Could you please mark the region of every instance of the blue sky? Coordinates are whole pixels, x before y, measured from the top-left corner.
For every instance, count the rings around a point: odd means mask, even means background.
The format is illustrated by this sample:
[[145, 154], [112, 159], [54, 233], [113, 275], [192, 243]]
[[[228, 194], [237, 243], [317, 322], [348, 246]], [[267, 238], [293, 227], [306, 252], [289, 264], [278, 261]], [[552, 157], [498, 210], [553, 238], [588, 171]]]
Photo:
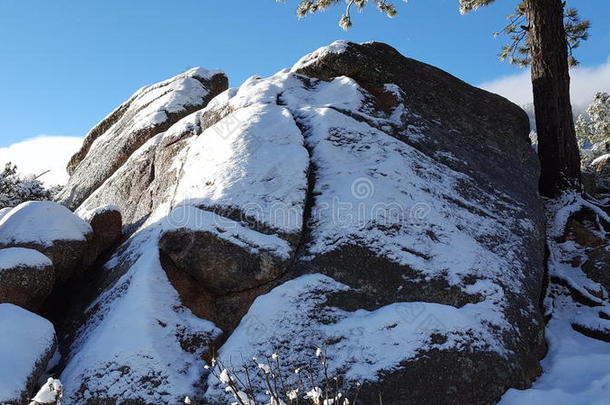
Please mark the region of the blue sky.
[[[271, 0], [128, 0], [71, 0], [0, 0], [0, 129], [0, 147], [42, 134], [83, 136], [88, 129], [140, 87], [170, 77], [190, 67], [220, 68], [227, 72], [233, 87], [254, 74], [265, 76], [291, 65], [304, 54], [338, 39], [346, 39], [359, 42], [373, 40], [387, 42], [406, 55], [433, 64], [473, 84], [491, 81], [499, 77], [518, 73], [519, 69], [498, 61], [496, 56], [503, 39], [492, 39], [492, 33], [501, 27], [516, 1], [503, 0], [469, 15], [461, 16], [457, 9], [457, 0], [414, 0], [400, 5], [400, 16], [390, 21], [370, 7], [365, 14], [354, 16], [355, 27], [346, 34], [337, 25], [339, 7], [300, 21], [295, 18], [296, 0], [289, 0], [284, 4]], [[605, 62], [610, 54], [610, 0], [573, 0], [567, 4], [581, 9], [582, 15], [593, 20], [592, 37], [577, 53], [584, 66], [595, 66]]]

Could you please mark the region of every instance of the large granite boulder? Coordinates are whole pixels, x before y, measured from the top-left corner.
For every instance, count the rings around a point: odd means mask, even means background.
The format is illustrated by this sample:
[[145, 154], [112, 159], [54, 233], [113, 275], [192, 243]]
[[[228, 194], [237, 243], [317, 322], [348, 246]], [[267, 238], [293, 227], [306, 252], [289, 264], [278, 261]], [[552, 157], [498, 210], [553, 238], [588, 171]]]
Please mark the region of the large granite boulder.
[[43, 375], [49, 362], [56, 350], [56, 339], [53, 325], [48, 321], [26, 310], [11, 304], [0, 304], [0, 324], [2, 328], [0, 335], [0, 404], [7, 405], [21, 405], [29, 403], [29, 399], [37, 392], [39, 380]]
[[31, 311], [37, 311], [42, 305], [53, 289], [55, 278], [55, 274], [51, 260], [36, 250], [23, 248], [7, 248], [5, 249], [0, 249], [0, 304], [5, 303], [11, 303], [27, 309]]
[[[231, 400], [221, 385], [203, 369], [203, 360], [216, 353], [221, 361], [239, 368], [239, 360], [277, 351], [288, 367], [309, 362], [309, 348], [325, 346], [332, 370], [342, 373], [346, 387], [363, 381], [362, 403], [376, 403], [381, 393], [384, 404], [423, 403], [494, 404], [507, 388], [527, 388], [540, 371], [538, 362], [546, 350], [540, 304], [544, 266], [544, 219], [537, 189], [539, 166], [528, 139], [528, 118], [520, 108], [498, 96], [473, 87], [433, 67], [404, 57], [386, 44], [337, 42], [306, 56], [295, 65], [268, 78], [252, 77], [236, 89], [229, 90], [125, 152], [110, 171], [102, 163], [103, 180], [94, 184], [83, 179], [98, 174], [96, 142], [81, 154], [63, 201], [86, 211], [109, 203], [121, 207], [128, 237], [100, 269], [93, 285], [95, 299], [83, 304], [84, 313], [65, 334], [62, 381], [67, 405], [97, 401], [171, 404], [180, 402], [187, 395], [204, 403], [221, 404]], [[116, 127], [101, 144], [128, 137], [131, 130]], [[264, 383], [257, 377], [253, 383], [264, 394]]]
[[272, 281], [285, 273], [288, 268], [291, 248], [288, 242], [274, 235], [264, 235], [248, 227], [221, 217], [214, 213], [193, 207], [180, 207], [173, 211], [169, 219], [179, 216], [183, 218], [189, 217], [189, 222], [196, 224], [185, 228], [184, 223], [168, 221], [159, 244], [160, 249], [175, 266], [191, 276], [200, 284], [221, 295], [251, 289]]

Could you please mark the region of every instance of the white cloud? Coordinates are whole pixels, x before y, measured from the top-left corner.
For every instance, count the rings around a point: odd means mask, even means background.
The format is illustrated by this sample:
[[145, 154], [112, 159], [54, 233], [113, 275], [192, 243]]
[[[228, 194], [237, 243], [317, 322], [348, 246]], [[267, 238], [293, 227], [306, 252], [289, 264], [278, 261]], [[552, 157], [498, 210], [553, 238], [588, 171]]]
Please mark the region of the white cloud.
[[42, 135], [12, 144], [7, 147], [0, 148], [0, 165], [4, 166], [9, 161], [17, 165], [20, 173], [30, 175], [39, 175], [46, 171], [50, 171], [39, 178], [48, 186], [67, 183], [68, 175], [66, 171], [66, 165], [70, 158], [80, 147], [83, 141], [82, 137]]
[[[593, 67], [576, 67], [571, 70], [571, 97], [574, 111], [578, 113], [583, 112], [588, 104], [592, 101], [594, 94], [599, 91], [603, 91], [610, 92], [610, 55], [606, 62], [600, 65]], [[521, 73], [515, 75], [507, 76], [488, 82], [480, 84], [479, 87], [501, 95], [519, 105], [526, 105], [532, 103], [532, 90], [529, 70], [526, 70]]]

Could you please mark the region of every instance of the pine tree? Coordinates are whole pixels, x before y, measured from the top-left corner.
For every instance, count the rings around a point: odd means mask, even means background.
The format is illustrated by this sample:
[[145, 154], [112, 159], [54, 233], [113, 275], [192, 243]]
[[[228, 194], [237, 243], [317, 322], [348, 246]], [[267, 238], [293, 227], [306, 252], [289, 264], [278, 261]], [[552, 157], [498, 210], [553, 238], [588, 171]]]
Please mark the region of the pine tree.
[[0, 172], [0, 209], [9, 207], [13, 207], [25, 201], [37, 201], [52, 200], [56, 189], [46, 189], [42, 183], [37, 178], [31, 177], [23, 177], [18, 174], [17, 166], [9, 162], [5, 166], [2, 172]]
[[610, 94], [603, 92], [598, 92], [591, 103], [587, 108], [587, 117], [581, 114], [577, 119], [576, 128], [577, 137], [580, 145], [587, 143], [591, 144], [595, 144], [599, 142], [610, 140]]
[[[570, 98], [570, 87], [569, 66], [578, 63], [572, 54], [582, 40], [588, 39], [589, 21], [580, 19], [576, 10], [566, 9], [564, 0], [521, 0], [517, 5], [515, 12], [509, 16], [509, 23], [502, 31], [510, 37], [511, 42], [501, 49], [500, 58], [522, 66], [531, 64], [531, 74], [538, 140], [538, 152], [541, 163], [540, 191], [543, 196], [554, 197], [566, 190], [575, 189], [580, 190], [580, 159]], [[298, 4], [297, 13], [299, 18], [326, 9], [342, 0], [303, 0]], [[344, 29], [349, 29], [352, 25], [351, 14], [352, 7], [360, 11], [369, 4], [369, 0], [346, 0], [347, 6], [339, 21], [339, 25]], [[460, 12], [465, 13], [490, 4], [496, 0], [460, 0]], [[390, 17], [396, 16], [397, 10], [392, 2], [383, 0], [372, 0], [378, 10]]]

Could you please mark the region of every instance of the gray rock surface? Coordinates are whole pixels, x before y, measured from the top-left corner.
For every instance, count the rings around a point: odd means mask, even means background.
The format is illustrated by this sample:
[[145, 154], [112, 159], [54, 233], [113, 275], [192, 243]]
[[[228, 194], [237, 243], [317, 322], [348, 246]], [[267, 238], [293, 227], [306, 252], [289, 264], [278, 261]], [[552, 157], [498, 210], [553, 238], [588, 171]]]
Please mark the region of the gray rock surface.
[[118, 207], [110, 205], [111, 206], [102, 206], [92, 210], [78, 213], [91, 227], [93, 231], [93, 236], [89, 245], [88, 254], [90, 265], [104, 252], [116, 245], [120, 240], [122, 236], [122, 215]]
[[610, 245], [606, 245], [598, 246], [591, 249], [588, 254], [588, 260], [583, 265], [582, 269], [589, 278], [598, 283], [601, 284], [606, 291], [610, 292]]

